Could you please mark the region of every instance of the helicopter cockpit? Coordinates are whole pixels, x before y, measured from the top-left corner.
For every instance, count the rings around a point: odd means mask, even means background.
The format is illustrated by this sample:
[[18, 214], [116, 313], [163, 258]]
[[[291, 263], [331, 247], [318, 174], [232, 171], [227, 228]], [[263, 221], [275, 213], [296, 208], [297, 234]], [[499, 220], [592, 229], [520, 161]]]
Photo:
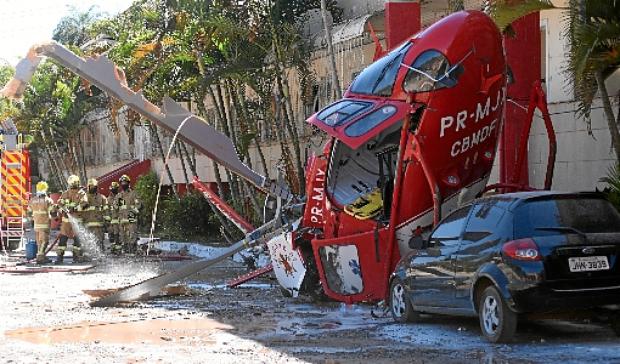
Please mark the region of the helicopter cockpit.
[[359, 219], [382, 218], [389, 218], [389, 209], [394, 182], [394, 178], [397, 164], [400, 133], [402, 122], [397, 122], [378, 134], [361, 146], [355, 149], [340, 141], [336, 141], [333, 150], [328, 174], [327, 191], [333, 202], [342, 206], [345, 212]]

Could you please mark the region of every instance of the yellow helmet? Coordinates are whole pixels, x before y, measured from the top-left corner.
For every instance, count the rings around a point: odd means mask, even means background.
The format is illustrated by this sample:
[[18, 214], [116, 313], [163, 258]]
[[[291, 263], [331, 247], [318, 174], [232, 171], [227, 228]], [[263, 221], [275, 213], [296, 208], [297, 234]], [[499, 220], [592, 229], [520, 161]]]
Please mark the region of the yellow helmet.
[[127, 182], [131, 182], [131, 180], [129, 176], [125, 174], [123, 175], [119, 178], [119, 183], [122, 182], [126, 181]]
[[44, 181], [41, 181], [36, 184], [36, 192], [39, 193], [46, 193], [48, 189], [48, 183]]
[[87, 186], [97, 186], [98, 184], [98, 183], [97, 179], [93, 178], [90, 178], [88, 181]]
[[117, 188], [119, 187], [119, 183], [115, 181], [113, 181], [112, 183], [111, 181], [110, 188]]
[[72, 175], [68, 177], [67, 182], [70, 187], [79, 187], [80, 183], [80, 178], [76, 175]]

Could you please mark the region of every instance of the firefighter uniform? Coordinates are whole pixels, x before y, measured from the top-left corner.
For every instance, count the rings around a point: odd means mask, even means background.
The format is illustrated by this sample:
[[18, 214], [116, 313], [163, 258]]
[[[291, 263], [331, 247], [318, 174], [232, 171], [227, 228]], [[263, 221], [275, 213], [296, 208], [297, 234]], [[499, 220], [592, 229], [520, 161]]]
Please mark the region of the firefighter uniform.
[[104, 218], [106, 220], [108, 237], [111, 245], [111, 252], [114, 254], [118, 254], [122, 253], [122, 246], [119, 235], [119, 214], [118, 216], [119, 208], [119, 185], [116, 181], [111, 183], [110, 188], [110, 193], [107, 200], [107, 207]]
[[120, 225], [120, 238], [124, 252], [133, 253], [136, 251], [138, 235], [137, 226], [137, 218], [141, 205], [136, 192], [130, 186], [130, 178], [126, 175], [124, 175], [118, 180], [122, 190], [119, 194], [118, 201], [118, 213]]
[[78, 236], [76, 235], [70, 220], [69, 215], [74, 218], [77, 224], [82, 224], [83, 220], [82, 211], [86, 201], [84, 192], [80, 187], [80, 182], [79, 177], [73, 175], [68, 178], [69, 189], [62, 194], [58, 201], [58, 208], [63, 211], [58, 248], [57, 249], [57, 259], [56, 263], [62, 263], [67, 245], [68, 239], [72, 238], [73, 242], [72, 251], [75, 263], [83, 260], [83, 252], [81, 247], [81, 243]]
[[32, 214], [33, 218], [35, 237], [36, 242], [38, 246], [38, 250], [36, 258], [36, 263], [41, 264], [48, 262], [45, 255], [49, 241], [50, 229], [50, 214], [53, 214], [55, 210], [53, 201], [46, 195], [48, 187], [46, 182], [40, 181], [36, 186], [36, 195], [30, 200], [28, 208]]
[[82, 213], [85, 226], [89, 232], [93, 234], [96, 240], [96, 244], [101, 250], [103, 253], [104, 245], [104, 214], [106, 214], [108, 209], [106, 197], [97, 192], [97, 179], [91, 178], [88, 182], [86, 196], [85, 195], [86, 200], [85, 207]]

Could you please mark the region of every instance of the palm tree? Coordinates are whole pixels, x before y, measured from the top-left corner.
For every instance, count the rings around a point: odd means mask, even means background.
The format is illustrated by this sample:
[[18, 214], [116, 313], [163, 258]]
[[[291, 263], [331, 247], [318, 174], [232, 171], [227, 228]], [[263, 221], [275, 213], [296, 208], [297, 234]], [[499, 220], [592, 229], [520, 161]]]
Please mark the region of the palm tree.
[[74, 7], [70, 7], [70, 15], [63, 17], [56, 26], [52, 38], [53, 39], [65, 45], [81, 46], [90, 40], [88, 32], [89, 27], [98, 19], [103, 15], [96, 11], [96, 6], [92, 6], [84, 12], [81, 12]]
[[579, 113], [589, 122], [590, 113], [596, 94], [600, 93], [604, 111], [617, 161], [620, 161], [620, 133], [618, 126], [620, 119], [616, 121], [604, 80], [620, 66], [620, 1], [614, 0], [571, 0], [568, 12], [566, 32], [571, 50], [568, 66], [566, 71], [573, 82]]

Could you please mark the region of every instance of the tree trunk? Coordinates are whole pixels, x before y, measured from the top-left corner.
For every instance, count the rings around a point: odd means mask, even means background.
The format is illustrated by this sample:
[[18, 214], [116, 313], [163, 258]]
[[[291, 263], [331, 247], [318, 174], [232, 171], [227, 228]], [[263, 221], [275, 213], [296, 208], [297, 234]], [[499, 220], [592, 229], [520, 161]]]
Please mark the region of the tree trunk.
[[74, 166], [74, 168], [72, 168], [72, 172], [77, 170], [76, 174], [79, 176], [81, 181], [84, 182], [84, 179], [82, 175], [79, 161], [75, 144], [75, 140], [72, 140], [68, 143], [70, 143], [70, 152], [71, 156]]
[[158, 127], [150, 123], [150, 129], [154, 136], [156, 147], [158, 150], [163, 163], [170, 182], [172, 186], [173, 193], [178, 197], [176, 191], [174, 179], [170, 169], [166, 161], [166, 157], [164, 153], [160, 138], [158, 132]]
[[284, 126], [289, 132], [295, 153], [295, 162], [297, 168], [296, 177], [296, 182], [299, 186], [298, 190], [303, 190], [305, 183], [303, 164], [301, 161], [301, 151], [299, 139], [296, 126], [294, 120], [288, 85], [285, 90], [285, 84], [282, 78], [286, 77], [285, 70], [285, 65], [283, 62], [284, 57], [281, 52], [278, 35], [273, 25], [271, 28], [271, 35], [272, 45], [275, 55], [275, 59], [276, 75], [275, 73], [276, 84], [278, 91], [282, 98], [284, 107]]
[[194, 176], [198, 176], [195, 159], [194, 161], [190, 156], [188, 152], [187, 147], [185, 142], [180, 142], [181, 149], [185, 156], [189, 167], [191, 172]]
[[[62, 170], [63, 169], [64, 173], [68, 174], [71, 172], [67, 165], [63, 156], [64, 154], [60, 152], [60, 150], [57, 141], [56, 143], [56, 138], [52, 129], [51, 126], [49, 127], [51, 142], [52, 144], [56, 153], [55, 158], [56, 156], [56, 160], [60, 161], [61, 165]], [[69, 146], [67, 144], [67, 150], [69, 150]], [[65, 187], [66, 189], [66, 185], [65, 183]]]
[[[252, 139], [255, 143], [260, 162], [263, 169], [265, 178], [268, 180], [270, 179], [269, 175], [269, 171], [267, 166], [266, 159], [259, 141], [258, 134], [259, 134], [254, 120], [249, 120], [251, 119], [249, 110], [245, 101], [245, 98], [238, 91], [238, 99], [241, 109], [243, 115], [245, 120], [246, 125], [254, 135]], [[247, 146], [249, 147], [250, 142]], [[249, 160], [249, 154], [248, 157]]]
[[176, 146], [177, 152], [181, 165], [184, 177], [186, 183], [186, 187], [190, 184], [190, 180], [187, 172], [187, 168], [183, 154], [180, 147], [180, 142], [176, 140]]
[[260, 144], [259, 139], [256, 134], [254, 137], [254, 141], [257, 149], [257, 152], [259, 156], [259, 160], [261, 164], [262, 170], [263, 168], [265, 178], [270, 181], [270, 175], [265, 155]]
[[[284, 115], [284, 124], [291, 137], [291, 141], [293, 145], [293, 149], [295, 153], [296, 175], [299, 192], [303, 190], [305, 183], [303, 164], [301, 160], [301, 149], [300, 142], [296, 127], [293, 120], [289, 116], [289, 112], [288, 112], [290, 100], [290, 95], [286, 96], [284, 94], [284, 83], [281, 74], [276, 75], [276, 80], [279, 91], [283, 95]], [[291, 111], [292, 113], [292, 106]]]
[[87, 174], [86, 167], [85, 154], [84, 147], [81, 135], [81, 132], [78, 132], [77, 137], [77, 139], [79, 159], [80, 164], [79, 165], [79, 170], [81, 175], [81, 179], [87, 183], [88, 176]]
[[[223, 236], [229, 243], [232, 241], [229, 236], [233, 230], [233, 227], [214, 204], [213, 205], [208, 199], [207, 201], [213, 213], [218, 220], [222, 228]], [[196, 160], [191, 158], [189, 154], [185, 143], [183, 141], [180, 145], [184, 154], [188, 165], [193, 175], [198, 177], [196, 165]], [[218, 193], [224, 200], [224, 192], [218, 166], [215, 162], [213, 162], [215, 179], [218, 189]], [[212, 124], [214, 122], [207, 119], [206, 106], [204, 102], [206, 95], [204, 93], [198, 96], [199, 101], [197, 105], [200, 113], [203, 118]]]
[[255, 187], [250, 184], [250, 183], [243, 181], [243, 186], [246, 194], [250, 197], [250, 201], [252, 205], [254, 212], [255, 216], [257, 217], [258, 221], [263, 221], [263, 210], [258, 200], [257, 193], [254, 192], [255, 188]]
[[[226, 119], [225, 120], [228, 124], [229, 136], [233, 142], [237, 147], [237, 152], [239, 151], [238, 144], [237, 128], [235, 122], [238, 116], [234, 115], [231, 103], [232, 96], [232, 92], [230, 84], [230, 80], [225, 80], [223, 85], [225, 93], [224, 101], [223, 105]], [[229, 177], [230, 190], [233, 197], [233, 201], [237, 201], [237, 203], [242, 203], [243, 199], [242, 194], [242, 190], [240, 185], [238, 176], [227, 170], [226, 172]], [[238, 156], [242, 159], [243, 159], [243, 156]]]
[[328, 53], [329, 59], [330, 71], [332, 79], [332, 95], [335, 95], [336, 99], [341, 99], [342, 95], [337, 69], [335, 55], [333, 50], [331, 24], [328, 20], [328, 12], [326, 2], [326, 0], [321, 0], [321, 13], [323, 21]]
[[598, 71], [595, 73], [596, 79], [603, 103], [603, 107], [607, 121], [611, 137], [612, 145], [614, 149], [616, 156], [616, 161], [620, 163], [620, 132], [614, 116], [613, 111], [607, 90], [605, 86], [605, 81], [602, 72]]
[[[219, 84], [215, 85], [215, 91], [209, 87], [209, 93], [216, 108], [217, 122], [216, 128], [223, 132], [226, 136], [230, 138], [231, 136], [228, 126], [226, 111], [224, 107], [224, 99], [222, 93], [221, 87]], [[225, 170], [227, 177], [229, 185], [231, 200], [234, 205], [239, 206], [239, 196], [235, 188], [234, 179], [229, 170]], [[219, 175], [219, 168], [216, 172], [216, 176]], [[217, 165], [214, 161], [214, 168], [217, 168]], [[218, 184], [218, 188], [220, 187]], [[223, 189], [220, 191], [224, 191]]]
[[[62, 190], [66, 189], [66, 184], [63, 172], [59, 166], [57, 158], [54, 157], [53, 152], [50, 147], [50, 143], [46, 137], [43, 128], [40, 132], [50, 164], [50, 169], [53, 173], [53, 177], [55, 177], [57, 181], [57, 186]], [[55, 172], [52, 171], [55, 170]]]
[[[205, 103], [205, 99], [208, 92], [215, 106], [215, 93], [211, 87], [206, 86], [205, 89], [207, 91], [198, 97], [199, 100], [198, 105], [199, 112], [202, 114], [201, 116], [214, 127], [218, 130], [219, 118], [219, 110], [216, 104], [216, 120], [209, 120]], [[219, 195], [223, 200], [227, 200], [226, 192], [224, 190], [218, 165], [215, 161], [212, 161], [213, 165], [213, 170]], [[195, 160], [194, 163], [195, 166]]]

